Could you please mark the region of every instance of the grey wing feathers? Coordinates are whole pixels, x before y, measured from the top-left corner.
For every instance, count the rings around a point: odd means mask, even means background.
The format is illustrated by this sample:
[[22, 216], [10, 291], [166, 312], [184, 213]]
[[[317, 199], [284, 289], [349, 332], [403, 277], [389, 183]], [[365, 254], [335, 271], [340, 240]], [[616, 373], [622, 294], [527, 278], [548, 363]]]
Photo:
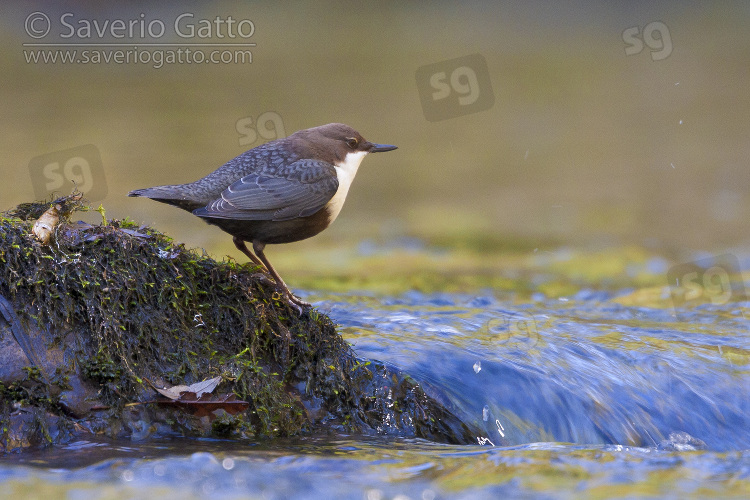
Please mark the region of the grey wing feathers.
[[222, 192], [221, 198], [215, 200], [204, 207], [193, 211], [194, 214], [203, 217], [226, 218], [244, 220], [285, 220], [312, 215], [325, 206], [328, 201], [334, 196], [338, 188], [338, 181], [334, 165], [322, 161], [305, 159], [299, 160], [272, 172], [261, 172], [249, 174], [235, 182]]

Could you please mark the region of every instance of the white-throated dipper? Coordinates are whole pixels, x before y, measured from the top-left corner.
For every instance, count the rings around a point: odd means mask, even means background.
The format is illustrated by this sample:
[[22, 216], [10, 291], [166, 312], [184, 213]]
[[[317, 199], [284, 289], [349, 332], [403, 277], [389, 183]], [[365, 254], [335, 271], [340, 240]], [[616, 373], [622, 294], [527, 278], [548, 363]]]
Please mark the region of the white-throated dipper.
[[[391, 151], [397, 146], [369, 143], [355, 130], [345, 124], [333, 123], [299, 131], [285, 138], [272, 141], [247, 151], [226, 163], [210, 174], [192, 183], [160, 186], [131, 191], [128, 196], [142, 196], [187, 210], [233, 236], [235, 246], [260, 267], [265, 267], [274, 279], [277, 286], [293, 305], [298, 307], [310, 305], [294, 296], [263, 253], [265, 245], [295, 242], [312, 237], [328, 227], [338, 216], [361, 161], [369, 153]], [[251, 242], [255, 255], [247, 248], [245, 242]]]

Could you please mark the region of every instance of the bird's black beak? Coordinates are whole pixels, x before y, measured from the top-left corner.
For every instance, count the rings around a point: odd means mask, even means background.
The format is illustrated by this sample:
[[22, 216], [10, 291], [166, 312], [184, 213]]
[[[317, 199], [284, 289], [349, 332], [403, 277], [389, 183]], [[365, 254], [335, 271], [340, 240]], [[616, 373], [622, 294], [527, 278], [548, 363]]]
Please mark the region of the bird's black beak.
[[370, 153], [383, 152], [391, 151], [397, 149], [397, 146], [384, 144], [372, 144], [372, 148], [369, 151]]

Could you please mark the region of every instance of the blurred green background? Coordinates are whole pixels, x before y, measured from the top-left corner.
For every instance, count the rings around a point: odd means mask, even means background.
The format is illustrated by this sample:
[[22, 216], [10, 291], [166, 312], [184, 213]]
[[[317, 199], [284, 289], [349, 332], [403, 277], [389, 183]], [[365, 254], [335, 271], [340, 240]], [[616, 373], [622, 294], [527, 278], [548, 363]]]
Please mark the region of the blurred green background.
[[[114, 7], [87, 1], [69, 5], [52, 2], [4, 3], [0, 8], [2, 31], [0, 103], [2, 107], [0, 210], [37, 198], [40, 173], [31, 168], [40, 156], [53, 160], [62, 151], [91, 144], [99, 151], [107, 192], [100, 202], [111, 219], [129, 217], [156, 227], [190, 246], [244, 260], [225, 234], [177, 208], [125, 196], [131, 189], [195, 180], [269, 137], [335, 121], [346, 122], [372, 141], [399, 145], [398, 151], [366, 158], [337, 223], [312, 240], [270, 249], [267, 255], [292, 285], [303, 283], [304, 274], [323, 276], [349, 255], [389, 256], [426, 248], [471, 253], [476, 267], [482, 269], [482, 255], [559, 248], [641, 248], [673, 255], [692, 250], [718, 251], [747, 245], [750, 138], [750, 5], [746, 2], [516, 2], [473, 3], [229, 2], [169, 5], [129, 2]], [[143, 50], [150, 39], [62, 37], [61, 14], [78, 29], [80, 20], [162, 20], [167, 28], [161, 43], [252, 43], [252, 64], [166, 64], [157, 70], [152, 64], [28, 64], [29, 53], [41, 50], [23, 43], [120, 43]], [[486, 60], [494, 102], [489, 109], [433, 121], [426, 120], [416, 77], [418, 68], [478, 53]], [[192, 19], [251, 19], [256, 29], [250, 39], [180, 38], [171, 33], [174, 19], [189, 11]], [[40, 11], [51, 19], [51, 33], [39, 40], [27, 34], [28, 15]], [[273, 117], [281, 126], [251, 137], [260, 116]]]

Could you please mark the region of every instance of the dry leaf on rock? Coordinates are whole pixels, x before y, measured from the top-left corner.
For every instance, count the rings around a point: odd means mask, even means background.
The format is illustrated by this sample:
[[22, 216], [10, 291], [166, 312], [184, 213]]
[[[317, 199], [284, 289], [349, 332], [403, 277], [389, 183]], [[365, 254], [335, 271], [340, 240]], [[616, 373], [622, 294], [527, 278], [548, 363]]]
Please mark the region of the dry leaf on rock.
[[59, 205], [53, 205], [45, 212], [44, 212], [34, 224], [32, 228], [32, 232], [39, 240], [44, 245], [48, 244], [51, 238], [55, 228], [59, 222], [61, 206]]
[[215, 410], [222, 410], [231, 415], [247, 410], [249, 407], [249, 403], [245, 401], [237, 399], [235, 394], [226, 394], [213, 396], [209, 394], [205, 393], [200, 397], [196, 397], [195, 393], [188, 392], [184, 392], [181, 398], [174, 400], [169, 400], [155, 401], [158, 405], [178, 406], [186, 410], [199, 417], [206, 416], [210, 416]]
[[211, 393], [218, 385], [222, 379], [221, 377], [216, 377], [214, 378], [195, 383], [189, 386], [184, 385], [180, 385], [162, 389], [154, 387], [155, 390], [161, 394], [173, 400], [181, 399], [181, 394], [185, 392], [190, 393], [194, 393], [195, 398], [200, 398], [205, 393]]

